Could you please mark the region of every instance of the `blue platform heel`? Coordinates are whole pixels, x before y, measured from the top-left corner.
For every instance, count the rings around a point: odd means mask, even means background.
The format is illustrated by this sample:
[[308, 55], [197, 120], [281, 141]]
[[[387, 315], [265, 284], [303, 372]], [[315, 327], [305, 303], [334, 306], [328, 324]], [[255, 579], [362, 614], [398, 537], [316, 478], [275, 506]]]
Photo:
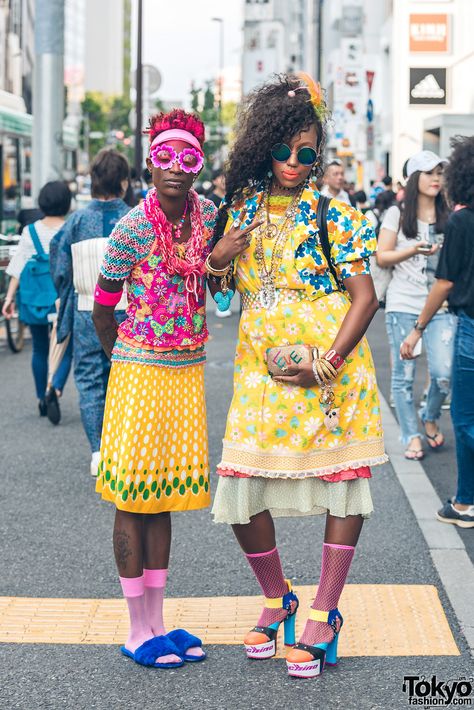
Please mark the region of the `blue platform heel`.
[[332, 642], [319, 643], [312, 646], [301, 643], [297, 643], [287, 656], [287, 667], [289, 675], [297, 677], [310, 678], [318, 676], [323, 672], [325, 665], [332, 666], [336, 665], [338, 660], [337, 655], [338, 642], [340, 630], [343, 624], [343, 619], [338, 609], [334, 609], [330, 611], [313, 610], [311, 607], [308, 619], [315, 621], [328, 623], [332, 628], [334, 634]]
[[284, 623], [284, 643], [288, 646], [294, 646], [296, 641], [295, 628], [296, 613], [298, 608], [299, 602], [297, 597], [292, 590], [292, 586], [290, 580], [285, 580], [288, 587], [288, 591], [283, 597], [271, 598], [265, 598], [264, 603], [264, 607], [268, 609], [285, 609], [288, 615], [282, 621], [273, 623], [268, 626], [256, 626], [247, 634], [244, 640], [244, 644], [246, 652], [248, 658], [253, 659], [261, 660], [273, 657], [276, 653], [277, 645], [277, 636], [280, 625]]

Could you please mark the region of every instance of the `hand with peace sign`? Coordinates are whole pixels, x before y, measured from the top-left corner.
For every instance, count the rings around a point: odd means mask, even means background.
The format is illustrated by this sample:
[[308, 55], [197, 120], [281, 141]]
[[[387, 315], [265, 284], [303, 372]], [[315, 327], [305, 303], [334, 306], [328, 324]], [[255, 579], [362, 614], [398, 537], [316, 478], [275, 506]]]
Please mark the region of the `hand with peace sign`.
[[254, 229], [262, 224], [263, 220], [255, 219], [249, 226], [242, 229], [238, 220], [233, 222], [231, 227], [218, 242], [211, 253], [210, 260], [213, 268], [217, 270], [223, 269], [230, 264], [233, 259], [238, 256], [247, 249], [251, 241], [251, 234]]

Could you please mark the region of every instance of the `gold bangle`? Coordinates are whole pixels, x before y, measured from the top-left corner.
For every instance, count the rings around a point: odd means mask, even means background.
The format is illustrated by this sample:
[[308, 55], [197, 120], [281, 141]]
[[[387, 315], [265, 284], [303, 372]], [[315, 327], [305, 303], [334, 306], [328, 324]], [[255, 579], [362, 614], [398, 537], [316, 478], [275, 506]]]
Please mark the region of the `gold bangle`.
[[324, 370], [320, 359], [315, 360], [315, 366], [319, 374], [320, 378], [325, 384], [329, 384], [331, 382], [331, 378], [330, 378], [325, 370]]
[[231, 263], [228, 264], [225, 268], [221, 269], [217, 269], [213, 267], [210, 262], [210, 253], [205, 260], [205, 268], [208, 273], [213, 276], [220, 277], [227, 275], [230, 269]]
[[330, 376], [333, 380], [334, 379], [336, 378], [338, 373], [336, 368], [327, 360], [325, 358], [321, 358], [320, 361], [323, 368]]

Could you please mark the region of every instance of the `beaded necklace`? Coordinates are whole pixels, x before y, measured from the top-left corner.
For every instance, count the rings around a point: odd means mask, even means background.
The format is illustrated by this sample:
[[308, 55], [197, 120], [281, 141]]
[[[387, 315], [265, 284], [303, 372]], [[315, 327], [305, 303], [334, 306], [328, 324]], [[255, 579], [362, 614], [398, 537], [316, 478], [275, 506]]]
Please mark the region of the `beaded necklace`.
[[176, 244], [173, 240], [173, 226], [164, 213], [157, 196], [156, 188], [152, 188], [147, 194], [143, 207], [145, 215], [152, 225], [156, 240], [166, 272], [171, 275], [176, 274], [182, 277], [184, 281], [188, 303], [191, 294], [197, 298], [197, 291], [201, 278], [204, 273], [205, 249], [203, 233], [203, 224], [199, 199], [197, 195], [193, 190], [188, 193], [188, 199], [190, 203], [191, 235], [188, 241], [184, 244]]
[[[263, 308], [268, 309], [274, 308], [277, 304], [279, 299], [279, 295], [275, 286], [275, 280], [280, 268], [283, 256], [284, 248], [288, 235], [288, 230], [293, 223], [304, 186], [304, 184], [294, 196], [284, 215], [282, 223], [278, 226], [269, 222], [270, 187], [269, 187], [266, 201], [267, 223], [263, 229], [259, 229], [256, 238], [255, 257], [262, 286], [259, 292], [259, 299]], [[270, 262], [270, 268], [267, 270], [263, 240], [264, 234], [270, 239], [274, 240]], [[269, 236], [269, 226], [274, 227], [271, 231], [272, 236]]]

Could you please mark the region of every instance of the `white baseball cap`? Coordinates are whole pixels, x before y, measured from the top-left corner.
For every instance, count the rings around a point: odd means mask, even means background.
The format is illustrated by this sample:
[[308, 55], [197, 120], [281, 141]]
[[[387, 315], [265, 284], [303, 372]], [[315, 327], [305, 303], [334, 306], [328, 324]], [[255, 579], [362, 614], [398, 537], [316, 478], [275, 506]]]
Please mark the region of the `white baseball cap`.
[[445, 159], [443, 159], [432, 151], [424, 150], [414, 155], [408, 160], [406, 169], [407, 177], [409, 177], [416, 171], [428, 172], [432, 170], [437, 166], [441, 164], [446, 164], [449, 162]]

